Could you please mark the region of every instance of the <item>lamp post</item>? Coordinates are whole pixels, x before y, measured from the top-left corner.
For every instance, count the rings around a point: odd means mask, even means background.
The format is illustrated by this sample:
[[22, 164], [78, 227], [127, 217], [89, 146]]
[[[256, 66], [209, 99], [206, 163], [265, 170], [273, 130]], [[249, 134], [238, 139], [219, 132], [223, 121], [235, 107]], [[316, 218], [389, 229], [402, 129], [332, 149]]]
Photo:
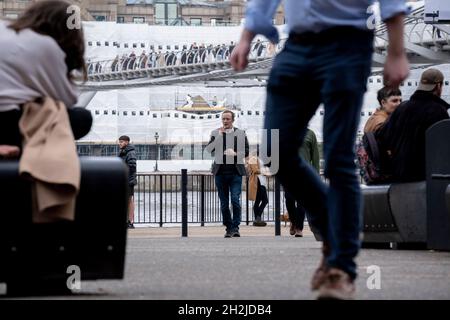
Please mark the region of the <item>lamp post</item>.
[[154, 171], [158, 171], [158, 166], [159, 150], [159, 145], [158, 143], [159, 135], [157, 131], [154, 136], [154, 137], [156, 141], [156, 147], [157, 151], [156, 158], [156, 164], [154, 168]]

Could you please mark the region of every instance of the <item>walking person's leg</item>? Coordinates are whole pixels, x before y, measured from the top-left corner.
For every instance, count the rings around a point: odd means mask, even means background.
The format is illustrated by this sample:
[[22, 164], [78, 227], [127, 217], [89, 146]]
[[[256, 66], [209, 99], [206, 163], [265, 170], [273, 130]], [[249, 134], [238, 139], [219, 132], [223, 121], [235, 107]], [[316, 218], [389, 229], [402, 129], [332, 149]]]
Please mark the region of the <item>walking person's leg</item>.
[[296, 201], [292, 194], [287, 191], [285, 191], [285, 198], [286, 208], [288, 212], [289, 216], [290, 224], [290, 235], [295, 235], [298, 223], [298, 218], [297, 214]]
[[260, 221], [261, 214], [260, 213], [260, 205], [262, 201], [261, 196], [261, 186], [258, 179], [258, 183], [256, 197], [253, 206], [254, 220], [253, 225], [255, 225], [256, 226], [258, 221]]
[[296, 224], [295, 237], [303, 237], [303, 232], [305, 216], [305, 210], [301, 203], [297, 201], [296, 204]]
[[[321, 89], [325, 79], [320, 73], [327, 69], [326, 60], [334, 61], [334, 50], [333, 45], [318, 45], [319, 49], [323, 51], [318, 54], [314, 44], [295, 43], [294, 41], [288, 40], [282, 52], [277, 55], [270, 76], [267, 88], [267, 94], [265, 128], [270, 129], [279, 129], [279, 169], [278, 176], [285, 191], [290, 192], [296, 200], [303, 204], [308, 213], [309, 223], [312, 230], [319, 234], [323, 242], [321, 262], [312, 277], [311, 286], [312, 290], [318, 289], [324, 282], [327, 270], [326, 259], [329, 253], [328, 234], [328, 221], [327, 200], [328, 188], [316, 171], [299, 157], [298, 151], [303, 141], [309, 121], [322, 101]], [[318, 60], [324, 63], [318, 67]], [[345, 76], [347, 71], [342, 71]], [[321, 58], [326, 55], [326, 59]]]
[[134, 225], [134, 216], [135, 208], [134, 199], [134, 195], [130, 197], [129, 204], [129, 219], [132, 225], [133, 223]]
[[327, 266], [337, 268], [347, 273], [352, 279], [356, 278], [356, 265], [354, 260], [360, 247], [359, 235], [361, 224], [361, 197], [359, 181], [356, 175], [356, 169], [354, 161], [354, 144], [363, 95], [354, 91], [339, 94], [335, 93], [326, 98], [326, 110], [324, 130], [324, 143], [325, 175], [329, 181], [329, 191], [327, 199], [329, 211], [329, 231], [328, 238], [331, 250], [327, 260]]
[[223, 224], [226, 228], [226, 232], [225, 237], [231, 237], [232, 227], [231, 213], [229, 206], [229, 193], [230, 187], [228, 181], [227, 176], [223, 175], [215, 176], [215, 181], [219, 197], [222, 216], [223, 220]]
[[255, 220], [253, 224], [253, 225], [258, 226], [265, 226], [268, 224], [267, 223], [263, 221], [262, 216], [265, 208], [268, 203], [267, 192], [265, 187], [260, 184], [259, 179], [258, 182], [258, 186], [256, 199], [254, 207], [253, 206], [255, 216]]
[[[310, 53], [310, 47], [293, 43], [289, 39], [282, 52], [277, 55], [271, 71], [267, 89], [265, 129], [279, 130], [279, 169], [277, 174], [285, 191], [290, 192], [295, 199], [302, 202], [311, 215], [311, 222], [325, 240], [327, 234], [327, 218], [326, 201], [327, 187], [316, 172], [300, 158], [298, 151], [303, 141], [308, 123], [313, 116], [321, 101], [320, 91], [321, 79], [313, 79], [313, 72], [309, 57]], [[267, 149], [271, 150], [271, 140]]]
[[359, 182], [356, 174], [354, 146], [367, 79], [370, 73], [372, 48], [372, 38], [370, 33], [358, 31], [353, 37], [343, 36], [335, 41], [337, 45], [333, 53], [333, 58], [324, 59], [323, 63], [328, 67], [323, 69], [324, 85], [322, 92], [325, 111], [323, 135], [324, 140], [325, 175], [329, 182], [329, 187], [327, 198], [329, 231], [327, 238], [330, 248], [326, 263], [329, 269], [327, 281], [320, 287], [320, 297], [351, 298], [354, 291], [353, 281], [356, 277], [356, 264], [354, 260], [360, 247], [359, 234], [361, 230], [361, 195]]
[[269, 201], [268, 200], [268, 196], [267, 191], [265, 186], [261, 185], [261, 203], [259, 209], [261, 220], [262, 225], [265, 226], [267, 225], [263, 218], [264, 209], [265, 209]]
[[233, 210], [233, 217], [232, 222], [233, 236], [240, 236], [239, 231], [239, 227], [241, 220], [241, 204], [240, 202], [242, 190], [242, 176], [238, 175], [230, 175], [230, 182], [231, 202]]
[[134, 186], [129, 186], [129, 195], [128, 214], [128, 228], [130, 228], [134, 229], [134, 214], [135, 210], [134, 197]]

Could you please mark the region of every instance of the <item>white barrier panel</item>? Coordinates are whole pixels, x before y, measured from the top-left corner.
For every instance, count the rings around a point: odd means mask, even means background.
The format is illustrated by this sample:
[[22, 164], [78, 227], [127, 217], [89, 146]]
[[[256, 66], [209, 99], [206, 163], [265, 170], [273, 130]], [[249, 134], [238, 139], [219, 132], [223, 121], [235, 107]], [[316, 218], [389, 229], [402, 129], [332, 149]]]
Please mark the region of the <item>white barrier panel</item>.
[[446, 24], [450, 23], [450, 8], [448, 0], [425, 0], [425, 6], [424, 19], [425, 23], [437, 23]]

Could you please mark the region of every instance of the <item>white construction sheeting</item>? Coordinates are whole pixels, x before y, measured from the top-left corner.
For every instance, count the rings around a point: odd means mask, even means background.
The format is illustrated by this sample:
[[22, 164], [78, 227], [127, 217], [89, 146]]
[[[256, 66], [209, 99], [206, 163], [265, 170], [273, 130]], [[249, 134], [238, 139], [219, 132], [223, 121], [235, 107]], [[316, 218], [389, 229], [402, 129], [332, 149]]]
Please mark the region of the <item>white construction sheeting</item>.
[[[85, 35], [86, 49], [86, 59], [92, 61], [101, 61], [114, 59], [117, 55], [121, 56], [125, 54], [130, 55], [133, 51], [138, 57], [144, 50], [148, 54], [151, 50], [152, 45], [155, 52], [177, 51], [181, 51], [185, 45], [188, 50], [192, 44], [202, 45], [230, 45], [231, 41], [236, 44], [239, 39], [242, 30], [242, 26], [167, 26], [140, 24], [120, 24], [113, 22], [83, 22], [83, 27]], [[281, 35], [284, 37], [288, 36], [283, 33], [284, 26], [277, 26]], [[259, 39], [266, 40], [263, 36], [258, 36]]]
[[425, 23], [441, 23], [446, 24], [450, 23], [450, 4], [448, 0], [425, 0], [425, 6], [424, 19]]

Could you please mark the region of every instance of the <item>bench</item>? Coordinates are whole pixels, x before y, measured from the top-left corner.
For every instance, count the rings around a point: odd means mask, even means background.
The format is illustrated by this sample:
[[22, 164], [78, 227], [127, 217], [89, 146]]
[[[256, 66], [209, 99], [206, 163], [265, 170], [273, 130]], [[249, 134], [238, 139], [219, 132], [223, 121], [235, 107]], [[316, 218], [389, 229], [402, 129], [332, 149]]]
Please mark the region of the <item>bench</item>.
[[402, 183], [378, 186], [362, 186], [362, 192], [364, 201], [363, 216], [363, 244], [367, 246], [374, 243], [380, 243], [400, 245], [407, 244], [418, 247], [424, 247], [427, 241], [426, 222], [426, 182], [414, 182], [412, 183]]
[[[377, 244], [400, 246], [411, 248], [426, 248], [440, 250], [450, 250], [450, 145], [447, 140], [450, 135], [450, 120], [444, 120], [437, 123], [428, 129], [426, 135], [426, 181], [407, 183], [397, 183], [386, 185], [362, 186], [363, 204], [363, 247], [373, 247]], [[317, 230], [313, 230], [316, 239], [320, 240]]]
[[31, 219], [30, 183], [18, 176], [18, 161], [0, 161], [0, 198], [2, 218], [0, 225], [0, 282], [6, 282], [8, 295], [53, 294], [70, 293], [66, 283], [68, 278], [73, 272], [70, 266], [78, 266], [81, 280], [114, 279], [122, 279], [124, 275], [124, 266], [127, 231], [126, 227], [128, 200], [128, 189], [127, 168], [119, 158], [107, 158], [83, 157], [80, 160], [81, 168], [81, 180], [80, 191], [76, 200], [75, 220], [71, 222], [61, 222], [46, 224], [32, 224]]
[[428, 129], [426, 136], [426, 145], [427, 161], [426, 165], [427, 183], [427, 204], [428, 202], [427, 216], [428, 248], [436, 250], [450, 250], [450, 194], [449, 190], [450, 182], [450, 145], [449, 141], [450, 135], [450, 120], [444, 120], [435, 124]]

